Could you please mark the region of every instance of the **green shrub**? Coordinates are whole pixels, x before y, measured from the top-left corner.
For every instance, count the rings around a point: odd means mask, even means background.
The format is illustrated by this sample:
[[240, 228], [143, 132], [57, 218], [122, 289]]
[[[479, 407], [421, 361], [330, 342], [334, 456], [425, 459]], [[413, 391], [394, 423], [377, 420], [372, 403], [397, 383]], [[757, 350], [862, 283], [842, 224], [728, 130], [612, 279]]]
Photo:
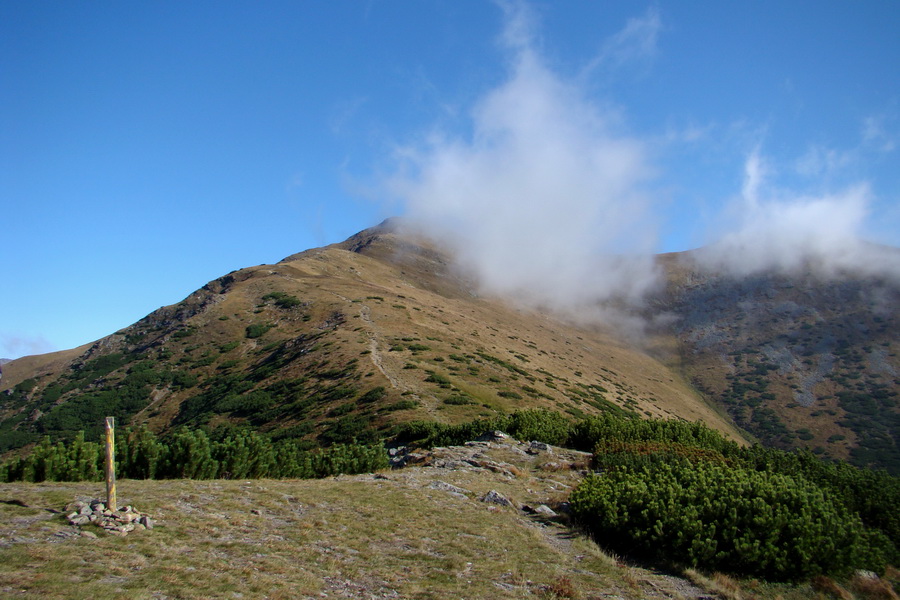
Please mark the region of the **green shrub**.
[[267, 323], [254, 323], [246, 327], [245, 334], [248, 339], [259, 338], [272, 328], [275, 326]]
[[441, 388], [449, 388], [452, 382], [449, 378], [441, 374], [429, 371], [429, 374], [424, 381], [438, 384]]
[[377, 401], [383, 398], [388, 394], [384, 386], [378, 386], [369, 390], [359, 398], [359, 403], [369, 403]]
[[541, 409], [518, 410], [510, 416], [509, 422], [505, 430], [515, 438], [525, 441], [539, 441], [550, 444], [560, 446], [566, 445], [571, 435], [572, 427], [571, 421], [558, 412]]
[[541, 409], [530, 409], [516, 412], [510, 415], [502, 415], [488, 419], [477, 419], [469, 422], [452, 425], [443, 424], [430, 421], [414, 421], [400, 425], [396, 437], [398, 442], [414, 444], [424, 447], [459, 445], [475, 439], [485, 433], [496, 430], [503, 431], [518, 439], [526, 441], [534, 440], [556, 445], [564, 445], [572, 428], [571, 422], [559, 413]]
[[614, 550], [653, 560], [774, 580], [800, 579], [820, 574], [842, 574], [856, 568], [880, 570], [884, 565], [883, 559], [869, 542], [873, 532], [866, 531], [859, 517], [811, 483], [779, 474], [730, 467], [706, 461], [672, 461], [634, 469], [623, 467], [586, 478], [571, 494], [570, 500], [575, 517], [590, 530], [598, 541]]
[[301, 305], [302, 301], [298, 298], [292, 295], [287, 294], [283, 292], [272, 292], [261, 297], [263, 301], [273, 300], [276, 307], [283, 309], [290, 309]]
[[460, 445], [475, 439], [487, 431], [500, 430], [506, 429], [509, 421], [507, 417], [502, 416], [491, 419], [480, 419], [455, 425], [450, 425], [429, 421], [413, 421], [400, 425], [397, 431], [396, 439], [399, 443], [408, 444], [414, 444], [421, 447]]
[[349, 414], [341, 417], [334, 421], [326, 422], [324, 429], [318, 436], [318, 440], [322, 445], [329, 446], [340, 444], [359, 444], [368, 445], [377, 443], [379, 439], [377, 432], [372, 429], [369, 417], [357, 414]]
[[196, 330], [196, 328], [189, 326], [178, 330], [173, 333], [172, 336], [175, 339], [183, 339], [190, 336], [194, 334]]
[[340, 405], [334, 408], [327, 413], [327, 417], [339, 417], [348, 414], [353, 411], [356, 407], [356, 403], [352, 402], [348, 402]]
[[228, 342], [220, 346], [219, 349], [220, 353], [226, 353], [236, 348], [241, 344], [235, 340], [234, 341]]
[[443, 403], [449, 405], [469, 405], [474, 403], [474, 401], [466, 396], [458, 395], [454, 395], [443, 400]]
[[[382, 445], [338, 444], [326, 449], [309, 450], [306, 443], [286, 437], [276, 441], [250, 430], [228, 427], [217, 429], [211, 437], [201, 430], [181, 429], [165, 439], [159, 439], [144, 426], [136, 430], [126, 428], [116, 436], [117, 475], [121, 478], [152, 479], [189, 478], [193, 479], [287, 477], [313, 478], [345, 473], [351, 474], [374, 471], [388, 466], [387, 456]], [[0, 481], [102, 481], [103, 445], [84, 441], [83, 435], [78, 435], [70, 444], [53, 443], [46, 437], [27, 457], [10, 460], [0, 466]], [[311, 431], [311, 426], [304, 424], [286, 431], [288, 436], [302, 435]]]
[[393, 411], [413, 409], [419, 406], [419, 402], [414, 400], [402, 400], [384, 407], [384, 411]]
[[737, 444], [724, 438], [721, 434], [702, 424], [674, 420], [624, 418], [608, 413], [597, 416], [592, 416], [581, 420], [574, 426], [570, 443], [573, 448], [585, 451], [592, 451], [597, 443], [602, 440], [611, 439], [636, 442], [641, 441], [676, 442], [689, 446], [705, 448], [722, 452], [734, 452], [740, 448]]

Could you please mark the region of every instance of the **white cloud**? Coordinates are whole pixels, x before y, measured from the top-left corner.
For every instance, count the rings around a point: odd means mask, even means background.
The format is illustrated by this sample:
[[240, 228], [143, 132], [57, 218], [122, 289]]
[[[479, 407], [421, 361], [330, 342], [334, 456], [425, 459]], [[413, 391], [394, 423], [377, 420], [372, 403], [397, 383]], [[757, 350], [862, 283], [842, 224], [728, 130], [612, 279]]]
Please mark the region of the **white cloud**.
[[729, 221], [716, 241], [698, 253], [701, 264], [741, 276], [767, 271], [795, 274], [809, 271], [824, 277], [852, 274], [900, 276], [900, 266], [891, 252], [863, 241], [874, 198], [868, 183], [861, 182], [837, 192], [813, 195], [793, 193], [776, 187], [769, 182], [765, 159], [755, 150], [746, 160], [742, 196], [729, 207]]
[[803, 156], [796, 161], [795, 168], [799, 174], [808, 177], [826, 177], [832, 173], [845, 168], [852, 164], [856, 159], [854, 151], [833, 149], [820, 145], [812, 145]]
[[862, 119], [858, 142], [850, 148], [834, 148], [819, 144], [811, 145], [806, 152], [794, 163], [797, 173], [807, 177], [825, 179], [862, 164], [882, 154], [893, 152], [897, 146], [897, 135], [890, 131], [888, 124], [889, 119], [884, 115], [872, 115]]
[[886, 123], [887, 119], [882, 115], [877, 116], [870, 116], [863, 119], [861, 135], [862, 135], [863, 146], [881, 152], [891, 152], [897, 148], [897, 135], [889, 130]]
[[605, 42], [600, 52], [584, 69], [585, 75], [599, 68], [611, 69], [618, 68], [644, 60], [652, 58], [656, 55], [659, 32], [662, 28], [662, 21], [658, 9], [650, 8], [642, 17], [629, 19], [624, 28]]
[[[508, 79], [484, 95], [469, 113], [470, 137], [433, 134], [425, 143], [400, 148], [398, 155], [404, 158], [404, 169], [389, 181], [390, 190], [406, 204], [408, 216], [441, 233], [453, 246], [462, 265], [479, 279], [483, 290], [561, 309], [580, 307], [601, 299], [620, 298], [637, 299], [656, 281], [650, 256], [655, 240], [651, 211], [642, 190], [651, 175], [644, 141], [615, 132], [607, 111], [589, 100], [580, 86], [550, 70], [534, 46], [532, 17], [523, 4], [504, 4], [508, 21], [502, 40], [511, 57]], [[631, 23], [619, 37], [635, 36], [637, 27]], [[622, 254], [646, 256], [642, 259], [624, 259]]]
[[42, 336], [29, 336], [8, 332], [2, 332], [0, 335], [0, 358], [14, 359], [24, 356], [39, 354], [55, 351], [57, 348]]
[[[551, 69], [537, 48], [534, 17], [523, 2], [503, 2], [507, 25], [500, 39], [509, 57], [507, 78], [486, 93], [465, 113], [464, 134], [433, 131], [422, 140], [397, 148], [398, 167], [386, 187], [406, 208], [406, 214], [454, 248], [459, 264], [479, 281], [483, 292], [508, 296], [527, 303], [596, 316], [597, 301], [639, 300], [660, 282], [651, 257], [657, 243], [657, 222], [665, 199], [648, 192], [657, 175], [650, 158], [677, 145], [705, 142], [721, 145], [711, 125], [642, 138], [622, 132], [618, 111], [591, 99], [583, 75], [569, 79]], [[826, 173], [843, 168], [853, 155], [815, 146], [800, 160], [779, 164], [764, 155], [759, 140], [767, 135], [767, 126], [740, 121], [730, 126], [729, 139], [757, 146], [744, 160], [740, 195], [723, 210], [713, 244], [699, 253], [702, 263], [741, 276], [769, 269], [787, 273], [810, 269], [827, 276], [848, 271], [878, 274], [895, 273], [898, 261], [882, 256], [862, 241], [875, 202], [870, 186], [864, 181], [833, 191], [810, 193], [778, 188], [774, 176], [803, 169], [817, 180], [816, 190], [826, 188]], [[591, 67], [614, 68], [634, 58], [652, 55], [662, 26], [658, 11], [652, 10], [639, 19], [633, 19], [604, 45], [604, 51]], [[870, 137], [879, 136], [873, 124]]]
[[744, 167], [745, 175], [742, 187], [742, 196], [744, 201], [750, 209], [755, 208], [758, 203], [759, 189], [765, 176], [767, 175], [768, 168], [764, 160], [760, 155], [758, 150], [754, 150], [746, 161]]

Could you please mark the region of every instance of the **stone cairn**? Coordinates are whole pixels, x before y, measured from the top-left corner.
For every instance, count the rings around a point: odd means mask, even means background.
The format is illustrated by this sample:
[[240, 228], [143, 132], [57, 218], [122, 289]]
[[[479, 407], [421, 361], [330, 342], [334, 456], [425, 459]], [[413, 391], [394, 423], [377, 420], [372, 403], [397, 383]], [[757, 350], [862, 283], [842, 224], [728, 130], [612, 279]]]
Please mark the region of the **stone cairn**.
[[71, 503], [65, 507], [68, 522], [72, 525], [81, 527], [92, 524], [113, 535], [124, 536], [133, 531], [152, 529], [154, 525], [153, 521], [148, 515], [138, 512], [130, 505], [116, 511], [109, 509], [100, 499], [93, 499], [88, 502], [78, 501]]

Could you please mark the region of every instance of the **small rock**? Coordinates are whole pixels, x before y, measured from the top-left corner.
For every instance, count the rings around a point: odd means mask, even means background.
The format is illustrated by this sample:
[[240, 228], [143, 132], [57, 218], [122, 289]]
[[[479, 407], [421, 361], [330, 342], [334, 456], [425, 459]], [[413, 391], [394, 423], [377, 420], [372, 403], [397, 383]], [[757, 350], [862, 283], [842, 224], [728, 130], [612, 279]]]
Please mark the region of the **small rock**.
[[493, 431], [487, 432], [478, 437], [475, 441], [486, 442], [490, 442], [506, 440], [510, 437], [502, 431], [495, 430]]
[[446, 469], [453, 470], [466, 469], [469, 467], [469, 463], [467, 461], [457, 460], [447, 460], [441, 459], [433, 463], [433, 466]]
[[429, 489], [434, 489], [465, 496], [465, 494], [471, 493], [470, 491], [451, 484], [447, 483], [443, 481], [435, 481], [428, 485]]
[[257, 508], [249, 510], [251, 511], [249, 512], [254, 515], [261, 515], [262, 513], [263, 512], [259, 509], [255, 509]]
[[528, 453], [536, 454], [539, 452], [544, 452], [552, 454], [552, 450], [551, 446], [545, 443], [537, 441], [531, 441], [529, 445]]
[[494, 490], [490, 490], [481, 498], [481, 502], [497, 504], [501, 506], [513, 506], [513, 503], [507, 498], [498, 492]]
[[556, 512], [546, 505], [542, 504], [533, 510], [535, 513], [548, 518], [553, 518], [558, 516]]
[[139, 523], [147, 529], [153, 529], [154, 523], [152, 519], [148, 516], [144, 515], [139, 519]]
[[95, 533], [86, 530], [82, 530], [80, 533], [81, 537], [84, 537], [92, 539], [97, 539], [98, 537]]
[[856, 570], [854, 574], [856, 578], [870, 580], [875, 581], [879, 579], [879, 577], [874, 571], [865, 570], [859, 569], [861, 570]]

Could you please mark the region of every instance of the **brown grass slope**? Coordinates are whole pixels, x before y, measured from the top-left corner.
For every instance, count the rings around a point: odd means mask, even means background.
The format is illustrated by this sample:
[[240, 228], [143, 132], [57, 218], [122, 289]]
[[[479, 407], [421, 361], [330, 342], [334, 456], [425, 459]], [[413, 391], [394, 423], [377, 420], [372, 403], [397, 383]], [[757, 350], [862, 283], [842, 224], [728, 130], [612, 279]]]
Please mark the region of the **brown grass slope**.
[[[276, 264], [241, 269], [209, 283], [178, 304], [159, 309], [137, 323], [99, 341], [77, 355], [39, 370], [20, 368], [21, 359], [6, 366], [0, 392], [30, 379], [27, 392], [11, 393], [0, 406], [0, 419], [11, 428], [35, 431], [66, 403], [81, 400], [86, 392], [117, 388], [138, 363], [151, 364], [156, 371], [180, 374], [181, 386], [167, 379], [149, 388], [144, 405], [119, 419], [134, 425], [145, 423], [158, 432], [174, 426], [247, 422], [264, 431], [285, 429], [308, 438], [334, 440], [340, 432], [382, 429], [414, 418], [453, 422], [531, 407], [543, 407], [581, 416], [617, 406], [642, 416], [699, 420], [740, 440], [740, 434], [685, 381], [657, 359], [597, 328], [577, 327], [542, 313], [518, 309], [498, 299], [477, 297], [466, 280], [452, 272], [449, 257], [427, 240], [400, 233], [389, 221], [338, 244], [293, 255]], [[127, 362], [110, 372], [84, 380], [85, 369], [102, 356], [118, 356]]]

